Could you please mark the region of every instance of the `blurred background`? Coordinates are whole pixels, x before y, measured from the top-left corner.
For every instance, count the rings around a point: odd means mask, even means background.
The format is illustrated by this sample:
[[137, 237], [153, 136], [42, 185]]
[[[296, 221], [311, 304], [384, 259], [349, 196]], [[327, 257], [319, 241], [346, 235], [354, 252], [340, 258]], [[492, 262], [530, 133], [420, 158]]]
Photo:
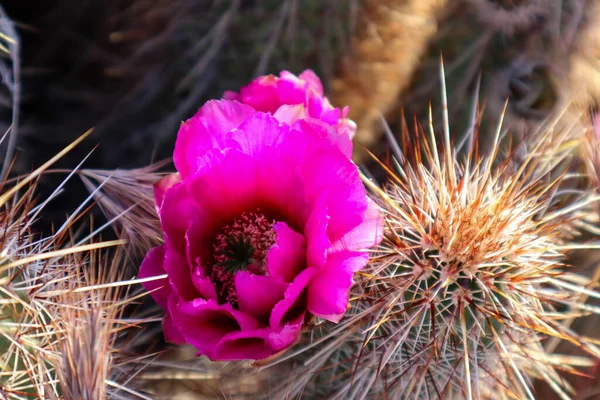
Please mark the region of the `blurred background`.
[[[600, 92], [600, 8], [595, 0], [176, 0], [61, 0], [57, 1], [5, 0], [3, 16], [13, 25], [19, 40], [11, 57], [4, 56], [5, 70], [14, 70], [16, 93], [5, 86], [0, 97], [2, 133], [11, 125], [14, 94], [18, 94], [17, 149], [19, 156], [13, 172], [26, 173], [91, 127], [95, 127], [94, 137], [62, 163], [71, 166], [99, 142], [86, 166], [117, 169], [139, 167], [170, 157], [179, 123], [192, 115], [206, 99], [220, 97], [225, 90], [237, 90], [256, 76], [286, 69], [296, 73], [311, 67], [321, 78], [334, 106], [351, 105], [351, 117], [358, 123], [357, 163], [368, 163], [361, 146], [379, 154], [384, 151], [381, 118], [383, 112], [393, 130], [399, 129], [402, 112], [411, 126], [413, 118], [426, 125], [430, 101], [434, 108], [434, 120], [438, 115], [440, 55], [445, 65], [453, 136], [458, 140], [468, 126], [469, 112], [476, 92], [485, 108], [482, 137], [488, 122], [495, 125], [507, 97], [510, 101], [505, 123], [515, 134], [522, 134], [575, 100], [581, 110], [593, 106]], [[4, 82], [11, 81], [10, 73], [3, 74]]]
[[[351, 105], [351, 118], [358, 122], [355, 161], [369, 170], [371, 163], [362, 146], [384, 158], [388, 152], [383, 132], [382, 115], [394, 133], [400, 130], [404, 116], [410, 128], [417, 122], [427, 127], [430, 103], [435, 126], [440, 127], [440, 55], [443, 59], [447, 83], [452, 137], [458, 143], [469, 128], [471, 104], [478, 99], [485, 109], [481, 123], [482, 149], [509, 98], [504, 124], [517, 139], [560, 114], [563, 125], [587, 123], [600, 97], [600, 0], [55, 0], [3, 0], [0, 16], [1, 31], [13, 30], [17, 41], [9, 44], [10, 52], [1, 51], [0, 132], [9, 130], [17, 158], [11, 173], [18, 175], [28, 173], [93, 126], [94, 135], [58, 163], [58, 168], [73, 168], [97, 145], [85, 164], [87, 168], [119, 169], [138, 168], [170, 157], [180, 122], [190, 117], [208, 99], [221, 97], [225, 90], [237, 90], [256, 76], [286, 69], [296, 74], [309, 67], [319, 75], [334, 106]], [[89, 194], [84, 185], [73, 180], [62, 201], [51, 204], [40, 226], [46, 230], [72, 210]], [[600, 398], [593, 379], [581, 378], [582, 399]], [[41, 181], [42, 191], [52, 191], [65, 176], [49, 175]], [[579, 263], [584, 268], [592, 258], [592, 254]], [[201, 387], [215, 377], [208, 377], [195, 386]], [[594, 322], [590, 329], [600, 329]]]

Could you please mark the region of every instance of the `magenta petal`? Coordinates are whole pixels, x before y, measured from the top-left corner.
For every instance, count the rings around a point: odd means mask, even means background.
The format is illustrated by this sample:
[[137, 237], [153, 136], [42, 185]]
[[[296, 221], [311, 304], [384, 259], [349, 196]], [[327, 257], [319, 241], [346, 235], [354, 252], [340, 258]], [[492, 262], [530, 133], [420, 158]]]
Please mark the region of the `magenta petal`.
[[210, 279], [206, 274], [201, 266], [197, 266], [194, 271], [192, 275], [192, 282], [194, 286], [201, 296], [205, 299], [209, 299], [216, 300], [217, 298], [216, 290], [213, 284]]
[[235, 276], [235, 286], [237, 294], [237, 298], [240, 311], [241, 311], [259, 320], [268, 320], [274, 305], [284, 298], [284, 294], [290, 283], [284, 282], [282, 278], [278, 276], [263, 276], [255, 275], [247, 271], [240, 271]]
[[343, 119], [347, 119], [349, 115], [350, 109], [350, 107], [348, 106], [344, 106], [342, 109], [342, 113], [341, 118]]
[[270, 249], [267, 255], [267, 268], [270, 275], [282, 277], [285, 282], [291, 282], [306, 265], [306, 242], [303, 235], [296, 232], [283, 222], [278, 222], [272, 226], [277, 235], [276, 242]]
[[278, 78], [273, 75], [269, 75], [259, 77], [246, 86], [241, 89], [239, 97], [240, 101], [251, 106], [258, 111], [263, 112], [268, 112], [273, 113], [280, 105], [279, 97], [277, 91], [277, 86]]
[[323, 86], [318, 76], [311, 70], [307, 69], [300, 74], [299, 78], [307, 83], [309, 88], [315, 91], [318, 95], [323, 96], [324, 94]]
[[[304, 175], [306, 183], [307, 197], [310, 199], [316, 199], [324, 189], [329, 188], [333, 185], [354, 190], [351, 200], [360, 199], [364, 202], [365, 196], [365, 191], [359, 176], [356, 166], [339, 152], [321, 150], [315, 152], [306, 158], [305, 164]], [[301, 122], [306, 125], [306, 120]]]
[[233, 129], [237, 128], [240, 124], [256, 112], [253, 108], [237, 101], [226, 100], [212, 101], [207, 102], [193, 117], [182, 124], [178, 133], [174, 154], [174, 164], [184, 180], [195, 173], [203, 163], [201, 158], [210, 150], [216, 148], [226, 148], [226, 134]]
[[198, 296], [198, 292], [192, 283], [191, 274], [191, 267], [187, 262], [186, 258], [170, 247], [167, 247], [165, 253], [164, 269], [169, 276], [168, 278], [172, 290], [180, 297], [187, 300], [190, 300]]
[[[143, 279], [162, 275], [166, 274], [163, 266], [165, 257], [165, 246], [160, 246], [154, 248], [147, 253], [140, 267], [138, 278]], [[151, 295], [154, 299], [163, 309], [167, 309], [167, 301], [171, 291], [169, 284], [168, 277], [157, 279], [141, 283], [147, 291], [149, 291]]]
[[189, 225], [185, 235], [186, 247], [186, 256], [189, 264], [194, 267], [201, 264], [201, 258], [207, 256], [211, 250], [211, 243], [214, 238], [214, 233], [224, 221], [220, 220], [215, 213], [204, 213], [201, 215], [194, 215], [192, 219], [189, 221]]
[[357, 127], [356, 123], [353, 121], [349, 119], [342, 119], [338, 124], [338, 132], [341, 136], [345, 138], [347, 137], [350, 139], [350, 143], [352, 143], [351, 141], [354, 137], [356, 133]]
[[[330, 126], [336, 127], [341, 117], [342, 111], [338, 108], [333, 108], [327, 99], [317, 95], [313, 92], [308, 93], [307, 106], [307, 113], [309, 117], [320, 121]], [[332, 129], [332, 138], [336, 139], [339, 135], [336, 129]]]
[[307, 268], [298, 275], [290, 285], [286, 291], [283, 300], [276, 304], [271, 314], [270, 320], [270, 324], [272, 328], [280, 327], [290, 322], [298, 319], [306, 310], [306, 301], [305, 296], [307, 287], [309, 283], [318, 271], [316, 268]]
[[337, 125], [337, 124], [341, 117], [342, 112], [339, 108], [336, 108], [325, 111], [321, 116], [320, 119], [325, 122], [331, 125]]
[[304, 235], [306, 241], [307, 251], [307, 265], [310, 267], [320, 268], [325, 262], [330, 243], [327, 233], [328, 221], [329, 221], [328, 210], [325, 202], [325, 198], [322, 197], [317, 200], [305, 226]]
[[175, 305], [170, 305], [170, 309], [173, 320], [176, 327], [189, 343], [193, 345], [202, 353], [212, 358], [217, 344], [220, 341], [229, 333], [256, 329], [260, 327], [260, 323], [251, 317], [233, 309], [229, 303], [218, 305], [216, 301], [208, 300], [196, 299], [190, 302], [180, 301]]
[[279, 98], [280, 104], [303, 104], [306, 98], [307, 83], [300, 80], [299, 78], [287, 71], [281, 71], [279, 79], [277, 83], [277, 93]]
[[257, 162], [250, 156], [235, 149], [229, 149], [224, 155], [221, 162], [209, 168], [202, 169], [187, 182], [190, 193], [196, 202], [209, 213], [217, 216], [223, 221], [227, 221], [243, 212], [255, 208], [259, 198], [259, 187]]
[[157, 210], [159, 210], [166, 194], [166, 191], [176, 184], [181, 182], [181, 177], [178, 173], [174, 173], [164, 177], [154, 184], [154, 193], [155, 203]]
[[339, 150], [350, 160], [352, 159], [353, 146], [352, 139], [354, 132], [351, 132], [349, 127], [343, 125], [338, 125], [337, 134], [335, 142]]
[[280, 122], [291, 126], [294, 123], [298, 120], [303, 119], [307, 117], [306, 109], [303, 105], [299, 104], [300, 105], [283, 105], [279, 107], [273, 116]]
[[178, 331], [174, 324], [170, 314], [166, 312], [163, 318], [162, 325], [163, 333], [164, 337], [167, 342], [176, 344], [180, 345], [186, 343], [186, 341], [182, 334]]
[[268, 147], [276, 144], [280, 139], [284, 135], [289, 131], [289, 126], [279, 124], [278, 120], [269, 114], [265, 113], [257, 113], [245, 121], [236, 129], [229, 134], [229, 137], [240, 145], [242, 152], [252, 155], [258, 155]]
[[307, 218], [310, 211], [310, 204], [306, 202], [304, 184], [295, 160], [282, 156], [277, 150], [263, 154], [258, 165], [260, 186], [258, 191], [261, 196], [261, 203], [270, 205], [271, 210], [275, 213], [274, 217], [278, 220], [285, 220], [289, 226], [296, 230], [301, 230]]
[[265, 207], [264, 211], [272, 213], [273, 218], [284, 219], [293, 227], [298, 229], [307, 217], [309, 205], [305, 201], [303, 181], [296, 167], [294, 160], [283, 158], [275, 151], [268, 151], [261, 156], [260, 160], [234, 149], [229, 149], [221, 162], [211, 167], [202, 170], [188, 181], [189, 190], [201, 209], [206, 210], [210, 216], [224, 222], [228, 222], [246, 211], [253, 211], [257, 208]]
[[[304, 150], [307, 157], [320, 151], [325, 151], [331, 153], [335, 153], [335, 147], [349, 160], [352, 155], [352, 143], [349, 135], [343, 135], [338, 132], [337, 127], [329, 125], [318, 119], [312, 118], [305, 118], [295, 122], [292, 127], [292, 131], [298, 131], [304, 137], [307, 142]], [[300, 153], [296, 150], [297, 154]], [[299, 157], [297, 159], [303, 159]]]
[[[340, 138], [336, 131], [336, 128], [314, 118], [302, 118], [294, 121], [290, 131], [278, 146], [280, 153], [288, 156], [294, 159], [300, 165], [304, 164], [311, 155], [318, 151], [333, 152], [340, 149]], [[348, 147], [346, 145], [341, 147]]]
[[226, 100], [235, 100], [239, 101], [240, 97], [240, 95], [236, 92], [228, 90], [224, 91], [222, 98]]
[[265, 328], [249, 331], [236, 332], [226, 335], [217, 346], [216, 355], [216, 359], [221, 360], [239, 360], [250, 359], [254, 360], [263, 359], [291, 346], [298, 340], [301, 333], [303, 314], [298, 320], [277, 329], [269, 328]]
[[218, 344], [215, 349], [214, 357], [209, 357], [214, 361], [219, 360], [223, 361], [242, 360], [256, 360], [263, 359], [275, 353], [265, 339], [267, 334], [263, 328], [262, 330], [237, 332], [226, 335]]
[[185, 252], [185, 236], [188, 224], [193, 215], [202, 211], [198, 207], [192, 198], [189, 196], [183, 183], [179, 183], [171, 187], [166, 193], [159, 212], [161, 224], [165, 238], [165, 242], [166, 246], [173, 245], [178, 251]]
[[318, 196], [326, 196], [326, 202], [330, 219], [328, 226], [328, 235], [332, 242], [338, 240], [345, 234], [360, 224], [367, 209], [367, 195], [355, 165], [339, 152], [330, 152], [320, 151], [310, 156], [305, 162], [304, 175], [307, 199], [314, 201]]
[[347, 233], [337, 241], [331, 244], [330, 252], [349, 250], [356, 250], [370, 248], [379, 244], [383, 237], [383, 231], [384, 219], [377, 204], [369, 198], [367, 198], [367, 209], [363, 217], [362, 223]]
[[368, 254], [357, 252], [344, 252], [329, 255], [325, 265], [311, 281], [308, 287], [307, 303], [309, 312], [318, 317], [334, 322], [338, 322], [346, 311], [348, 306], [348, 302], [349, 290], [353, 283], [352, 277], [355, 272], [363, 268], [366, 264], [368, 260]]
[[279, 351], [292, 345], [299, 340], [305, 315], [304, 312], [299, 315], [297, 319], [286, 324], [279, 329], [271, 329], [267, 341], [273, 350]]

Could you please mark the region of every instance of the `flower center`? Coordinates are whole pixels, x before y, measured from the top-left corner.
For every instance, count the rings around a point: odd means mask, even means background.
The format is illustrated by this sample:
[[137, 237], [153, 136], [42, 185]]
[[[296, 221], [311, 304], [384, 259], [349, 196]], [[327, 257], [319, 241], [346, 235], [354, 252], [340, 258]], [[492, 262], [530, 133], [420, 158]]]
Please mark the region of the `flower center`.
[[210, 277], [217, 290], [220, 300], [229, 302], [233, 305], [237, 305], [237, 299], [234, 280], [237, 272], [245, 270], [257, 275], [266, 275], [266, 257], [269, 250], [275, 242], [276, 234], [273, 228], [274, 220], [269, 220], [258, 208], [255, 212], [246, 212], [242, 214], [220, 230], [213, 243], [211, 269]]

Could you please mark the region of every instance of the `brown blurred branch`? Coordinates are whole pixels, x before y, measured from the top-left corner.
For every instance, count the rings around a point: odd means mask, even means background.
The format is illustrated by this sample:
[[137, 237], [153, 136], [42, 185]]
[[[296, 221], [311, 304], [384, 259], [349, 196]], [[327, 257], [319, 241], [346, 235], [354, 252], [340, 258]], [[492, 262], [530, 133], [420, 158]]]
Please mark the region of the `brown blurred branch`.
[[[373, 143], [381, 132], [380, 121], [380, 113], [387, 113], [394, 107], [400, 94], [409, 84], [414, 71], [426, 49], [430, 38], [436, 33], [438, 26], [438, 18], [448, 4], [448, 0], [365, 0], [360, 3], [356, 31], [351, 44], [351, 54], [342, 62], [341, 72], [332, 84], [332, 101], [336, 106], [349, 105], [351, 109], [350, 116], [358, 125], [356, 140], [360, 143], [367, 146]], [[362, 148], [357, 145], [354, 156], [360, 156]]]

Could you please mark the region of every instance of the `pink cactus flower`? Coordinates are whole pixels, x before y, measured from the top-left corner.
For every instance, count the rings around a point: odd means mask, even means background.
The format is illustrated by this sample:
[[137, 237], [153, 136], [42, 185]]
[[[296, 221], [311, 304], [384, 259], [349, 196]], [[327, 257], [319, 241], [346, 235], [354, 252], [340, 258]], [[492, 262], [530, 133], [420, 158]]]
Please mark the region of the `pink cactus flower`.
[[347, 106], [342, 109], [333, 107], [324, 95], [323, 86], [317, 75], [312, 70], [306, 70], [297, 76], [287, 71], [282, 71], [279, 77], [272, 75], [260, 76], [240, 90], [239, 94], [231, 91], [226, 92], [224, 98], [239, 101], [252, 107], [256, 110], [273, 114], [283, 105], [302, 105], [307, 117], [318, 119], [336, 128], [339, 138], [347, 145], [341, 149], [347, 154], [348, 144], [352, 145], [350, 141], [356, 133], [356, 124], [348, 118], [349, 107]]
[[[155, 185], [155, 200], [164, 235], [164, 245], [150, 250], [142, 264], [139, 277], [168, 276], [143, 284], [165, 311], [163, 330], [167, 340], [176, 343], [190, 343], [211, 360], [263, 359], [290, 347], [298, 340], [304, 323], [313, 315], [337, 323], [346, 311], [354, 273], [365, 266], [369, 256], [364, 250], [381, 242], [383, 221], [378, 206], [367, 197], [356, 167], [351, 161], [336, 125], [311, 116], [305, 103], [283, 104], [263, 112], [236, 100], [208, 101], [193, 117], [181, 125], [175, 147], [174, 160], [178, 173], [163, 179]], [[297, 94], [297, 86], [289, 86], [289, 93], [281, 87], [282, 95]]]

